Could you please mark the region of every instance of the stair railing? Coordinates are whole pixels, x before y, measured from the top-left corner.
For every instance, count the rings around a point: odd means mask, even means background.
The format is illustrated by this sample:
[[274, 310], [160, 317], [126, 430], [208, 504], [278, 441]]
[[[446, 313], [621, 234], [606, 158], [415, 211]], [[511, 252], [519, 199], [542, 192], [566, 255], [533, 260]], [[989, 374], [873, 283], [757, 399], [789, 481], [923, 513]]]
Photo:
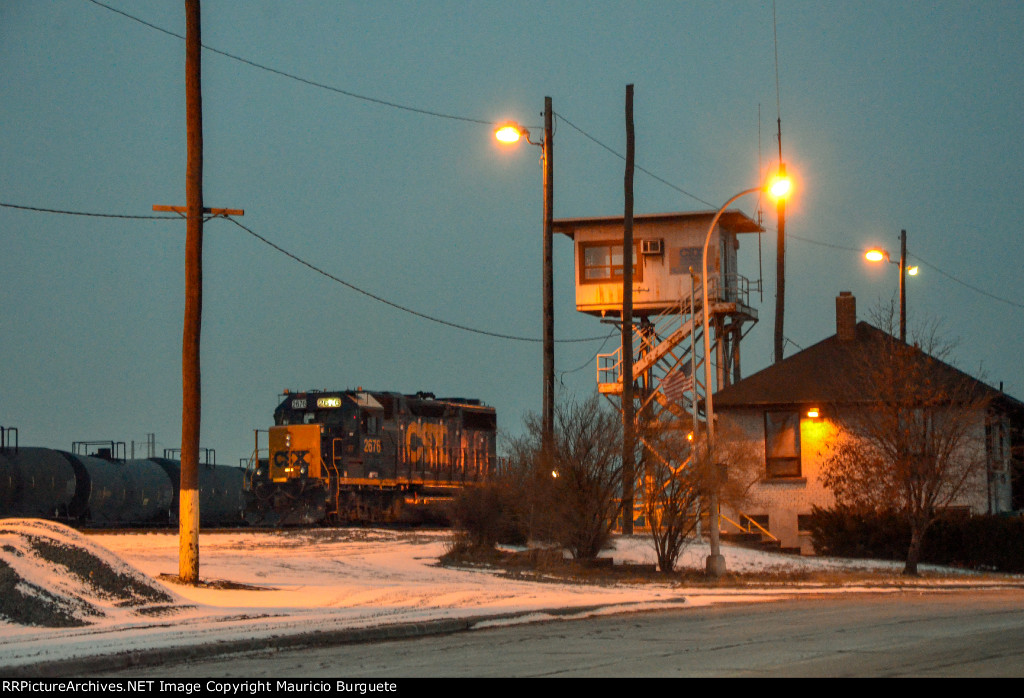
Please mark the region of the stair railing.
[[736, 529], [742, 533], [759, 533], [766, 537], [772, 541], [778, 541], [779, 539], [762, 526], [756, 521], [748, 515], [744, 514], [740, 514], [738, 518], [746, 523], [739, 523], [725, 516], [720, 514], [721, 519], [733, 525]]

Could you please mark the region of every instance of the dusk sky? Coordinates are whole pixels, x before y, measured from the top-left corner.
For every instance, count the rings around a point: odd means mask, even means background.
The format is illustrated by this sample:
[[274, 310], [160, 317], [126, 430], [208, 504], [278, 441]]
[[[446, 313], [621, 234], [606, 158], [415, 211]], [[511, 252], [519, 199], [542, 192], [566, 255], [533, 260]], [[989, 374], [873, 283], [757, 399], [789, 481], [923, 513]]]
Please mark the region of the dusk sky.
[[[955, 365], [1024, 399], [1021, 223], [1024, 219], [1024, 2], [867, 1], [588, 2], [205, 0], [202, 14], [205, 205], [245, 209], [239, 223], [308, 264], [395, 305], [488, 335], [432, 321], [371, 298], [296, 261], [227, 220], [205, 225], [201, 443], [229, 465], [252, 451], [253, 430], [267, 428], [282, 390], [362, 388], [477, 398], [497, 408], [500, 430], [518, 434], [525, 412], [541, 410], [541, 263], [542, 183], [537, 147], [499, 148], [492, 125], [510, 119], [540, 128], [545, 95], [554, 105], [554, 217], [622, 216], [626, 84], [635, 84], [636, 165], [635, 186], [636, 214], [716, 209], [737, 192], [756, 185], [777, 162], [776, 119], [781, 110], [784, 158], [798, 182], [787, 216], [786, 356], [834, 334], [834, 297], [852, 290], [860, 318], [896, 297], [897, 267], [865, 263], [861, 250], [880, 244], [898, 256], [900, 228], [907, 230], [910, 258], [922, 271], [907, 283], [908, 331], [936, 321], [955, 346]], [[3, 0], [0, 11], [0, 425], [19, 428], [20, 444], [68, 449], [74, 440], [157, 441], [157, 450], [180, 447], [185, 223], [181, 220], [88, 217], [11, 207], [151, 217], [153, 204], [185, 204], [184, 3], [150, 0]], [[594, 360], [611, 328], [574, 310], [572, 244], [555, 236], [555, 333], [559, 341], [555, 358], [558, 395], [581, 399], [596, 391]], [[742, 235], [739, 272], [764, 288], [752, 297], [761, 319], [742, 343], [742, 372], [748, 376], [773, 360], [776, 216], [766, 208], [764, 236]], [[736, 206], [754, 216], [758, 201], [748, 196]]]

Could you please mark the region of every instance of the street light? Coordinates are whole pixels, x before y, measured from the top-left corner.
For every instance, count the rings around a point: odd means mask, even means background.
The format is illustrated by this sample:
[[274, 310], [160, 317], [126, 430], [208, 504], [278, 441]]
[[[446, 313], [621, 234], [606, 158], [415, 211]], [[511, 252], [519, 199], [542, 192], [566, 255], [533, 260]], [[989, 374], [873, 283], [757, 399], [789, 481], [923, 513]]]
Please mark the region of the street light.
[[504, 143], [516, 143], [519, 139], [524, 137], [529, 143], [529, 131], [524, 127], [519, 126], [516, 122], [510, 122], [500, 126], [495, 132], [496, 139]]
[[502, 124], [495, 132], [496, 139], [507, 144], [517, 143], [522, 137], [528, 143], [542, 148], [543, 184], [543, 268], [542, 272], [543, 298], [542, 322], [543, 328], [543, 389], [542, 436], [545, 447], [550, 445], [553, 433], [554, 409], [554, 342], [553, 319], [553, 273], [552, 269], [553, 245], [553, 154], [552, 101], [550, 97], [545, 97], [544, 126], [544, 136], [541, 142], [531, 141], [529, 130], [513, 122]]
[[[705, 389], [705, 405], [708, 445], [708, 462], [713, 464], [714, 434], [714, 419], [711, 377], [711, 360], [709, 312], [708, 301], [708, 272], [707, 267], [708, 247], [713, 232], [721, 216], [734, 201], [750, 193], [763, 192], [778, 200], [788, 197], [792, 189], [792, 181], [781, 166], [779, 172], [770, 178], [761, 186], [742, 191], [731, 198], [717, 211], [709, 226], [703, 248], [702, 261], [703, 322]], [[717, 483], [711, 490], [709, 506], [711, 515], [710, 538], [710, 553], [706, 561], [706, 572], [713, 577], [718, 577], [725, 573], [725, 561], [720, 552]]]
[[887, 261], [893, 264], [898, 264], [899, 268], [900, 323], [900, 341], [906, 343], [906, 304], [905, 275], [916, 276], [919, 270], [918, 266], [906, 267], [906, 230], [901, 230], [900, 240], [901, 244], [900, 258], [898, 262], [891, 259], [888, 251], [878, 248], [869, 249], [865, 254], [865, 258], [869, 261], [874, 262]]

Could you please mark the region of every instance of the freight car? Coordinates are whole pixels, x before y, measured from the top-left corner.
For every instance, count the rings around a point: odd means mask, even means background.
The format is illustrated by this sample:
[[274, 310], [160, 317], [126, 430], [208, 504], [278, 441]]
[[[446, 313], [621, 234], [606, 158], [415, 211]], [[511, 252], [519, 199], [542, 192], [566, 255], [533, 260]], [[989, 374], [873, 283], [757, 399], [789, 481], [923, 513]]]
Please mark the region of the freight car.
[[[104, 446], [87, 455], [85, 451], [98, 442], [75, 442], [70, 452], [46, 448], [20, 447], [9, 439], [0, 444], [0, 517], [26, 517], [51, 519], [78, 526], [154, 526], [175, 524], [177, 520], [180, 462], [164, 458], [125, 459], [123, 442], [103, 442]], [[200, 526], [211, 527], [244, 525], [244, 468], [220, 466], [208, 463], [199, 466], [200, 502]]]
[[249, 466], [247, 518], [254, 524], [287, 525], [394, 519], [403, 504], [431, 497], [450, 497], [457, 489], [484, 482], [495, 466], [496, 411], [477, 400], [461, 398], [437, 398], [429, 393], [372, 392], [362, 390], [286, 392], [274, 413], [274, 425], [267, 433], [267, 458], [260, 458], [260, 431], [256, 436], [256, 450]]

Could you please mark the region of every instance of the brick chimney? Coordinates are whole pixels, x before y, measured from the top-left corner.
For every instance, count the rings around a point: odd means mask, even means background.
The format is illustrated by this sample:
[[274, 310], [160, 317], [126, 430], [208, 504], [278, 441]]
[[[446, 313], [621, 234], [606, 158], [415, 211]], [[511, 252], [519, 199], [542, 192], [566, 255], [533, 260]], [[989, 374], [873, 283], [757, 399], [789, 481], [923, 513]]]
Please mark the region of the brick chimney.
[[842, 291], [836, 298], [836, 335], [839, 341], [854, 341], [856, 337], [855, 326], [856, 328], [856, 303], [855, 298], [850, 291]]

